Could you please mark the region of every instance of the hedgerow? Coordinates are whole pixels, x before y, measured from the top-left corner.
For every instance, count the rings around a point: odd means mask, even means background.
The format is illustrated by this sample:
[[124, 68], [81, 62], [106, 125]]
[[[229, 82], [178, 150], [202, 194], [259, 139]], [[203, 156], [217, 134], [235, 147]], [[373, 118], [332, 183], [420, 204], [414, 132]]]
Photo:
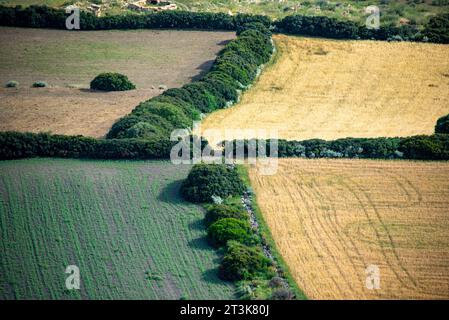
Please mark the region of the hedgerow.
[[227, 144], [232, 146], [231, 150], [226, 150], [227, 153], [232, 153], [236, 154], [237, 145], [244, 145], [244, 156], [248, 157], [248, 147], [256, 145], [256, 152], [259, 153], [258, 144], [266, 144], [266, 150], [260, 155], [284, 158], [289, 157], [318, 158], [362, 158], [385, 159], [411, 159], [434, 160], [449, 160], [449, 134], [437, 134], [429, 136], [418, 136], [394, 138], [347, 138], [330, 141], [315, 139], [300, 141], [278, 139], [277, 144], [278, 148], [272, 152], [269, 146], [274, 142], [270, 140], [258, 140], [232, 141]]
[[153, 159], [168, 158], [174, 142], [164, 138], [150, 139], [97, 139], [80, 136], [53, 135], [46, 133], [38, 133], [0, 132], [0, 160], [4, 160], [33, 157], [50, 157], [73, 158], [108, 159]]

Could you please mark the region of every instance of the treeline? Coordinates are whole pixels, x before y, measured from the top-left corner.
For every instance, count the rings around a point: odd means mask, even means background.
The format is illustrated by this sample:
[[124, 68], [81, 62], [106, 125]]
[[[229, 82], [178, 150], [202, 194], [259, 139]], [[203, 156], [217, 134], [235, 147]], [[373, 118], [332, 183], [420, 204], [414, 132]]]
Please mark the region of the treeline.
[[[234, 16], [222, 13], [193, 12], [179, 11], [164, 11], [156, 13], [134, 14], [126, 14], [97, 17], [92, 13], [84, 11], [80, 11], [80, 30], [87, 30], [128, 29], [155, 29], [159, 28], [221, 30], [236, 30], [240, 26], [250, 22], [259, 22], [269, 27], [271, 23], [270, 19], [266, 17], [241, 14]], [[52, 8], [45, 6], [34, 6], [24, 7], [19, 6], [13, 7], [0, 6], [0, 25], [7, 26], [66, 29], [65, 22], [68, 15], [63, 9]]]
[[[297, 35], [314, 36], [342, 39], [406, 40], [413, 41], [426, 41], [440, 43], [449, 43], [449, 14], [445, 13], [432, 17], [422, 31], [413, 25], [404, 25], [400, 27], [393, 25], [384, 25], [378, 30], [365, 28], [367, 27], [351, 21], [347, 21], [321, 16], [309, 16], [293, 15], [274, 22], [266, 16], [262, 16], [241, 14], [233, 16], [223, 13], [191, 12], [181, 11], [165, 11], [157, 13], [133, 14], [126, 14], [97, 17], [89, 12], [81, 11], [80, 18], [80, 26], [82, 30], [131, 29], [147, 29], [164, 28], [218, 30], [237, 30], [242, 26], [251, 22], [260, 22], [266, 27], [277, 32]], [[0, 25], [9, 26], [64, 29], [67, 15], [64, 10], [51, 8], [45, 6], [13, 7], [0, 6]]]
[[271, 39], [271, 32], [261, 22], [254, 22], [241, 25], [238, 29], [238, 37], [228, 43], [218, 55], [209, 73], [199, 81], [187, 84], [180, 88], [175, 88], [167, 90], [161, 95], [153, 98], [140, 104], [128, 115], [122, 118], [114, 124], [107, 136], [107, 139], [166, 137], [175, 129], [191, 128], [193, 121], [201, 120], [201, 114], [207, 113], [230, 106], [238, 100], [240, 93], [248, 87], [255, 79], [260, 71], [261, 66], [269, 61], [273, 50]]
[[5, 160], [34, 157], [86, 158], [95, 159], [152, 159], [169, 158], [171, 149], [175, 143], [167, 139], [115, 139], [111, 140], [90, 138], [81, 136], [52, 135], [47, 133], [37, 133], [0, 132], [0, 160]]
[[408, 40], [413, 41], [422, 39], [416, 27], [409, 25], [405, 25], [400, 27], [392, 26], [383, 26], [378, 29], [369, 29], [364, 26], [351, 21], [343, 21], [323, 16], [305, 16], [295, 15], [289, 16], [275, 23], [278, 32], [297, 35], [312, 36], [340, 39], [354, 39], [395, 40]]
[[350, 158], [393, 159], [439, 160], [449, 160], [449, 134], [436, 134], [428, 136], [424, 135], [401, 138], [347, 138], [331, 141], [327, 141], [319, 139], [313, 139], [301, 141], [278, 139], [277, 141], [277, 150], [270, 151], [270, 144], [275, 145], [272, 140], [252, 140], [223, 142], [223, 146], [227, 143], [231, 147], [225, 156], [230, 157], [238, 152], [244, 151], [242, 155], [247, 158], [248, 154], [253, 155], [254, 151], [259, 152], [259, 145], [266, 146], [264, 150], [260, 149], [261, 155], [283, 158], [293, 157], [314, 158]]

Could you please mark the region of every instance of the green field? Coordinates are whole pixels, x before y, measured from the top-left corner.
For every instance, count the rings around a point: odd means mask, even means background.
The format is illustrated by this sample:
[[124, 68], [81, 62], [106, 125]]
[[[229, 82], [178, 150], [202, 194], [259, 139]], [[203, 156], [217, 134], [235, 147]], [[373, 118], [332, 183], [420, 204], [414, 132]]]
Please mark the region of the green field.
[[[172, 2], [177, 4], [180, 9], [184, 10], [206, 12], [221, 12], [265, 14], [274, 18], [278, 18], [297, 13], [310, 16], [319, 15], [364, 22], [365, 18], [365, 14], [364, 10], [367, 6], [374, 5], [380, 7], [381, 17], [381, 23], [385, 24], [390, 23], [399, 24], [402, 19], [407, 19], [408, 23], [420, 25], [424, 24], [429, 16], [439, 13], [449, 11], [449, 0], [403, 0], [399, 1], [387, 0], [372, 0], [368, 1], [352, 0], [310, 0], [306, 1], [300, 0], [286, 0], [282, 1], [264, 0], [257, 1], [241, 0], [173, 0]], [[0, 4], [10, 5], [23, 4], [21, 5], [42, 4], [46, 4], [50, 6], [60, 6], [72, 3], [87, 3], [88, 1], [64, 0], [0, 0]], [[104, 11], [115, 14], [124, 11], [116, 1], [102, 1], [110, 6]], [[100, 1], [90, 1], [91, 2], [102, 2]]]
[[[190, 169], [188, 165], [176, 166], [166, 161], [93, 161], [50, 159], [31, 159], [0, 162], [0, 299], [178, 299], [182, 298], [201, 299], [229, 299], [234, 297], [234, 287], [217, 278], [218, 257], [215, 251], [208, 246], [202, 220], [203, 214], [200, 207], [185, 202], [178, 196], [178, 188]], [[66, 290], [65, 285], [65, 270], [68, 265], [76, 265], [80, 268], [81, 290]]]

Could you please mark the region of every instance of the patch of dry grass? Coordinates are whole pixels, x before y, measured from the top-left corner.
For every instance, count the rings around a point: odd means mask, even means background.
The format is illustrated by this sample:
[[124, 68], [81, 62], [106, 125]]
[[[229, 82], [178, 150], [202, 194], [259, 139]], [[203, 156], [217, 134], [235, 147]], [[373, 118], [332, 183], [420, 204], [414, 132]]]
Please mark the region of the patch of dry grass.
[[[449, 163], [439, 162], [413, 162], [397, 161], [280, 159], [278, 174], [271, 176], [258, 175], [255, 167], [249, 169], [251, 181], [257, 195], [257, 200], [279, 250], [292, 272], [293, 277], [310, 299], [449, 299]], [[366, 268], [370, 265], [377, 265], [380, 269], [380, 290], [370, 290], [366, 288]]]
[[406, 136], [418, 134], [432, 134], [437, 118], [449, 113], [449, 46], [445, 45], [414, 43], [395, 43], [368, 41], [345, 41], [305, 38], [276, 35], [274, 37], [278, 51], [277, 61], [265, 70], [254, 87], [244, 94], [240, 103], [234, 107], [212, 113], [205, 120], [202, 125], [202, 129], [278, 129], [280, 138], [301, 140], [313, 138], [332, 139], [348, 137]]

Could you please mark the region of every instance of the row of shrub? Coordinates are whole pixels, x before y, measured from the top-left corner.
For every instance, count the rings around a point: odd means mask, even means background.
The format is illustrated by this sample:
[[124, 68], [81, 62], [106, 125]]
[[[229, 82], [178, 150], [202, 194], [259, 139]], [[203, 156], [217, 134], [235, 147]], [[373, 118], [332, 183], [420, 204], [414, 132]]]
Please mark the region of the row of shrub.
[[[181, 193], [186, 200], [194, 202], [201, 202], [205, 204], [206, 212], [204, 220], [210, 245], [222, 251], [223, 255], [219, 270], [219, 276], [222, 280], [237, 282], [238, 288], [245, 288], [249, 282], [261, 292], [256, 294], [258, 298], [293, 298], [293, 294], [289, 290], [285, 280], [277, 276], [277, 271], [273, 260], [265, 255], [262, 249], [262, 239], [256, 227], [251, 224], [249, 215], [240, 202], [240, 198], [246, 190], [244, 183], [240, 177], [235, 166], [219, 164], [196, 164], [192, 169], [181, 187]], [[253, 294], [248, 295], [248, 290], [241, 289], [241, 298], [255, 298], [254, 294], [256, 290], [250, 290]]]
[[[288, 16], [278, 21], [273, 21], [265, 16], [257, 16], [241, 14], [234, 16], [223, 13], [206, 13], [178, 11], [165, 11], [157, 13], [110, 15], [110, 16], [97, 17], [89, 12], [81, 11], [80, 18], [80, 29], [87, 30], [158, 28], [199, 29], [212, 30], [237, 30], [242, 26], [251, 22], [259, 22], [270, 28], [282, 33], [343, 39], [407, 40], [414, 41], [427, 41], [439, 43], [449, 43], [449, 13], [444, 13], [430, 18], [423, 30], [418, 30], [416, 26], [410, 25], [404, 25], [399, 27], [392, 25], [383, 26], [379, 29], [370, 29], [351, 21], [344, 21], [323, 16], [308, 16], [296, 15]], [[0, 6], [0, 25], [9, 26], [48, 28], [57, 28], [64, 29], [67, 15], [64, 10], [57, 9], [44, 6], [32, 6], [24, 8], [20, 6], [14, 7]]]
[[81, 136], [76, 136], [54, 135], [46, 133], [37, 133], [0, 132], [0, 160], [4, 160], [33, 157], [50, 157], [73, 158], [110, 159], [152, 159], [169, 158], [171, 150], [175, 142], [165, 139], [115, 139], [111, 140], [90, 138]]
[[[80, 30], [87, 30], [130, 29], [192, 29], [215, 30], [237, 30], [238, 27], [250, 22], [259, 22], [269, 27], [271, 23], [270, 19], [264, 16], [258, 16], [243, 14], [232, 16], [222, 13], [193, 12], [179, 11], [164, 11], [156, 13], [132, 14], [109, 15], [98, 17], [91, 13], [80, 10]], [[51, 8], [46, 6], [39, 6], [33, 5], [26, 7], [18, 6], [14, 7], [0, 6], [0, 25], [5, 26], [66, 29], [66, 19], [69, 15], [62, 9]]]
[[199, 81], [187, 84], [180, 88], [175, 88], [167, 90], [161, 95], [141, 103], [128, 115], [122, 118], [114, 124], [107, 136], [107, 139], [166, 137], [175, 129], [191, 128], [193, 122], [201, 119], [201, 114], [206, 113], [229, 106], [237, 101], [241, 91], [248, 87], [256, 78], [262, 65], [268, 62], [273, 51], [273, 46], [271, 40], [271, 33], [262, 23], [256, 22], [239, 26], [238, 37], [228, 43], [218, 55], [209, 73]]
[[[235, 140], [226, 143], [232, 147], [226, 156], [231, 157], [230, 151], [235, 155], [243, 149], [243, 156], [248, 157], [248, 148], [251, 148], [250, 155], [254, 155], [254, 149], [259, 154], [259, 145], [266, 145], [265, 151], [260, 151], [262, 156], [268, 156], [284, 158], [292, 157], [315, 158], [361, 158], [384, 159], [405, 159], [428, 160], [449, 160], [449, 134], [436, 134], [431, 136], [424, 135], [401, 138], [347, 138], [330, 141], [318, 139], [313, 139], [301, 141], [279, 139], [275, 141], [271, 140]], [[270, 145], [277, 145], [277, 150], [270, 151]]]
[[297, 35], [312, 36], [340, 39], [362, 39], [385, 40], [402, 40], [419, 41], [423, 40], [423, 35], [419, 33], [415, 26], [405, 25], [400, 27], [392, 26], [383, 26], [378, 29], [369, 29], [364, 26], [351, 21], [343, 21], [333, 18], [322, 16], [308, 16], [295, 15], [289, 16], [275, 23], [278, 32]]

